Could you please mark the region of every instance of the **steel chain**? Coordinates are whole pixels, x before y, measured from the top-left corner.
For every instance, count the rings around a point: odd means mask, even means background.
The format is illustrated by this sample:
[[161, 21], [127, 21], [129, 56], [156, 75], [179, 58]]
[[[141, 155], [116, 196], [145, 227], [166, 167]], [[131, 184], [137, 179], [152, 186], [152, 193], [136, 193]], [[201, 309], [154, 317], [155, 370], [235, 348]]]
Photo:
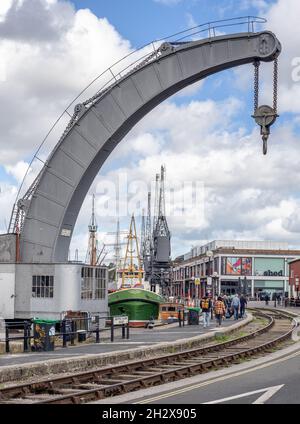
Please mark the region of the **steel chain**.
[[254, 63], [254, 115], [258, 107], [259, 95], [259, 71], [260, 61], [256, 60]]
[[273, 77], [273, 108], [276, 115], [277, 113], [277, 109], [278, 91], [278, 59], [277, 56], [274, 60]]

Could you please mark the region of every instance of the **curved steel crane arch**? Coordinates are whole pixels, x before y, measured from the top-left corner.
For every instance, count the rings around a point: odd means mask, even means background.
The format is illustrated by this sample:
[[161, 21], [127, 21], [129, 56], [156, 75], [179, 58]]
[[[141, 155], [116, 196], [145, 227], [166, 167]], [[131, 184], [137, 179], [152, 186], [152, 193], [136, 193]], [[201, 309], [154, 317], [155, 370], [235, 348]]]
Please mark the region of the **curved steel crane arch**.
[[268, 31], [254, 33], [243, 33], [214, 37], [192, 42], [172, 44], [164, 43], [160, 56], [134, 70], [111, 86], [105, 93], [88, 108], [83, 106], [77, 119], [53, 150], [43, 168], [26, 209], [23, 227], [20, 237], [20, 261], [24, 263], [53, 263], [67, 262], [69, 246], [76, 220], [85, 197], [93, 181], [104, 162], [116, 146], [133, 127], [140, 120], [150, 111], [170, 96], [189, 85], [210, 75], [229, 68], [252, 62], [256, 59], [267, 62], [272, 60], [280, 54], [281, 46], [275, 35]]

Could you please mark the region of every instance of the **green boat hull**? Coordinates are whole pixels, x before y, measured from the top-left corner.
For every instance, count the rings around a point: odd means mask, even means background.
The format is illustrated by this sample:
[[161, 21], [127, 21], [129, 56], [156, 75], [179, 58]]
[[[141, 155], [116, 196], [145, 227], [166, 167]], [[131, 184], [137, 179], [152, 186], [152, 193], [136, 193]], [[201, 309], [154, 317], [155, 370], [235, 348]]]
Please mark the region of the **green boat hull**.
[[125, 289], [109, 294], [108, 299], [108, 303], [110, 310], [110, 316], [127, 315], [133, 326], [134, 325], [142, 324], [152, 318], [157, 319], [159, 314], [159, 304], [163, 302], [163, 298], [155, 293], [140, 289]]

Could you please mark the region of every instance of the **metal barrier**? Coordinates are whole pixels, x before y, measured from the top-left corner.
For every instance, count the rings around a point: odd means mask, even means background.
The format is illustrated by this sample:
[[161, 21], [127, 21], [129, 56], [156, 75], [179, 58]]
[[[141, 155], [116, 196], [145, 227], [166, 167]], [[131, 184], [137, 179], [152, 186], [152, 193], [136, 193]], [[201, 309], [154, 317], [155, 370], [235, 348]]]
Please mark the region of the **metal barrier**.
[[126, 333], [126, 338], [129, 339], [129, 323], [128, 316], [114, 316], [116, 317], [111, 317], [111, 342], [115, 341], [114, 340], [114, 333], [115, 327], [120, 327], [121, 325], [122, 331], [122, 339], [125, 339], [125, 329], [127, 330]]
[[178, 317], [179, 327], [185, 326], [186, 314], [184, 310], [183, 309], [178, 311]]
[[285, 306], [294, 307], [300, 307], [300, 299], [289, 299], [286, 301], [287, 305]]
[[[10, 341], [23, 340], [23, 351], [25, 352], [29, 352], [29, 342], [32, 337], [33, 339], [33, 336], [31, 336], [31, 324], [32, 324], [31, 320], [29, 321], [10, 322], [5, 324], [5, 349], [6, 353], [10, 353]], [[23, 330], [23, 336], [16, 336], [10, 337], [10, 330], [11, 330], [14, 329]]]
[[[95, 333], [95, 343], [100, 343], [100, 323], [101, 319], [105, 319], [105, 323], [110, 321], [110, 339], [112, 343], [114, 341], [115, 331], [115, 327], [121, 327], [122, 331], [122, 339], [129, 339], [129, 323], [128, 316], [110, 317], [105, 317], [97, 315], [90, 317], [78, 317], [66, 318], [57, 321], [61, 330], [53, 335], [56, 337], [62, 337], [62, 347], [67, 349], [69, 340], [71, 346], [75, 346], [75, 339], [78, 334], [77, 327], [77, 321], [84, 321], [88, 324], [86, 333]], [[32, 327], [34, 323], [33, 320], [24, 320], [26, 321], [5, 322], [5, 352], [10, 354], [10, 342], [19, 340], [23, 340], [23, 352], [26, 353], [31, 351], [31, 347], [30, 340], [35, 338], [31, 333], [33, 329]], [[11, 330], [23, 330], [23, 335], [11, 336]], [[94, 329], [88, 327], [94, 324]]]

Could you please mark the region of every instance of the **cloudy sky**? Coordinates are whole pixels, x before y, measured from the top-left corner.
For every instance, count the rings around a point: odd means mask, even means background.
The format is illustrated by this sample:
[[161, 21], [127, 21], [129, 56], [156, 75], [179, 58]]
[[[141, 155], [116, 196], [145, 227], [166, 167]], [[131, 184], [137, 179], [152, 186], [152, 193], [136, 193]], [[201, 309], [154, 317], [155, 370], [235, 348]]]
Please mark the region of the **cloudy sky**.
[[[162, 164], [166, 165], [168, 182], [178, 186], [177, 193], [182, 194], [182, 185], [198, 182], [201, 189], [196, 205], [188, 205], [187, 209], [196, 207], [193, 217], [169, 217], [169, 224], [172, 235], [172, 257], [185, 252], [193, 246], [214, 239], [275, 240], [289, 242], [291, 246], [299, 246], [300, 224], [299, 206], [300, 166], [299, 154], [300, 114], [300, 30], [298, 22], [300, 14], [300, 2], [296, 0], [113, 0], [106, 1], [85, 0], [0, 0], [0, 154], [0, 231], [5, 232], [18, 188], [31, 159], [50, 127], [63, 110], [86, 85], [113, 63], [138, 47], [151, 41], [204, 22], [246, 15], [265, 16], [269, 22], [256, 30], [267, 28], [275, 32], [284, 47], [279, 60], [279, 119], [271, 130], [268, 155], [263, 157], [260, 135], [251, 118], [253, 98], [253, 66], [247, 65], [215, 75], [173, 96], [154, 110], [139, 123], [116, 148], [99, 173], [82, 208], [71, 245], [71, 257], [77, 247], [82, 259], [85, 254], [92, 193], [96, 194], [96, 212], [100, 215], [105, 201], [112, 200], [103, 195], [103, 181], [118, 181], [118, 175], [127, 176], [129, 188], [129, 201], [134, 192], [134, 183], [142, 181], [150, 183]], [[272, 102], [272, 67], [262, 63], [261, 103]], [[116, 216], [97, 217], [101, 240], [107, 231], [115, 231]], [[45, 159], [67, 121], [62, 121], [38, 157]], [[122, 229], [128, 227], [129, 217], [124, 215], [121, 220]], [[33, 176], [38, 166], [36, 162], [30, 167]], [[94, 85], [85, 95], [93, 94]], [[181, 206], [176, 203], [170, 210]]]

